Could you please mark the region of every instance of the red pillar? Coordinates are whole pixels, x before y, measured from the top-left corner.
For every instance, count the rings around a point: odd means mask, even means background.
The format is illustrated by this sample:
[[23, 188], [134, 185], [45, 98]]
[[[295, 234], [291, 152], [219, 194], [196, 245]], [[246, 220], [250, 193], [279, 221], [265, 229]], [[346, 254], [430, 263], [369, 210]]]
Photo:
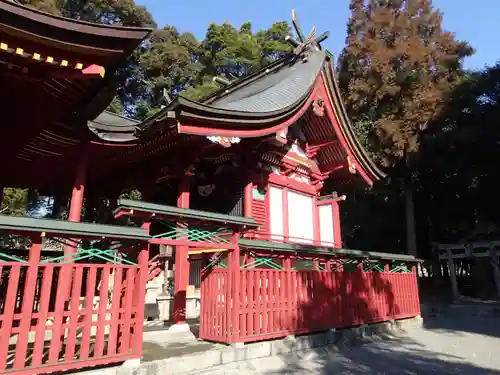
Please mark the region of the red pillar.
[[250, 182], [245, 186], [244, 191], [244, 216], [247, 217], [252, 218], [253, 216], [252, 206], [253, 198], [253, 184], [254, 183]]
[[334, 246], [337, 248], [342, 248], [341, 230], [340, 215], [340, 211], [339, 202], [335, 201], [332, 205], [333, 220], [334, 230]]
[[[81, 222], [81, 217], [84, 198], [84, 190], [87, 168], [87, 145], [82, 149], [76, 170], [76, 174], [73, 186], [68, 218], [68, 221], [77, 222]], [[64, 250], [65, 255], [73, 253], [75, 251], [75, 247], [71, 246], [66, 246]]]
[[81, 221], [81, 213], [83, 205], [84, 195], [84, 189], [86, 177], [87, 167], [87, 152], [86, 147], [80, 156], [79, 163], [77, 167], [75, 179], [73, 186], [69, 212], [68, 221], [79, 222]]
[[[173, 322], [176, 324], [184, 324], [186, 321], [186, 293], [189, 280], [189, 271], [188, 248], [187, 246], [176, 246], [175, 255], [174, 289], [174, 305]], [[190, 180], [188, 176], [185, 176], [179, 186], [179, 190], [177, 202], [177, 207], [182, 208], [189, 208]]]
[[[135, 355], [139, 355], [142, 354], [144, 320], [145, 311], [144, 304], [146, 293], [146, 286], [148, 278], [149, 250], [150, 244], [142, 244], [142, 248], [139, 253], [138, 258], [139, 274], [136, 280], [136, 301], [135, 301], [137, 308], [136, 323], [134, 329], [134, 333], [132, 337], [132, 348]], [[150, 234], [150, 222], [144, 223], [142, 227]]]
[[[244, 216], [249, 218], [253, 218], [253, 190], [254, 186], [252, 182], [248, 182], [244, 189]], [[244, 260], [244, 264], [250, 263], [254, 261], [254, 258], [249, 255], [246, 251]], [[251, 231], [249, 236], [252, 237], [255, 235], [255, 231]]]

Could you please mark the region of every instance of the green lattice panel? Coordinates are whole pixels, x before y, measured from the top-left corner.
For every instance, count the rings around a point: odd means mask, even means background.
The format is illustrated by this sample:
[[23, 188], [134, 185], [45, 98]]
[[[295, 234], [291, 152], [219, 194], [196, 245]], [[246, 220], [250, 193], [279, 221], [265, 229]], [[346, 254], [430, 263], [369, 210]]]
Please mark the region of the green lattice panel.
[[353, 272], [357, 271], [358, 265], [359, 265], [359, 261], [355, 260], [345, 260], [343, 264], [343, 271], [346, 272]]
[[363, 262], [363, 271], [368, 272], [384, 272], [384, 269], [385, 265], [383, 262], [379, 262], [365, 261], [367, 262]]
[[41, 260], [40, 263], [58, 263], [62, 264], [80, 261], [88, 259], [98, 259], [105, 262], [110, 263], [117, 264], [134, 265], [137, 264], [127, 259], [124, 253], [120, 253], [115, 249], [104, 249], [92, 248], [86, 249], [80, 248], [76, 248], [76, 250], [74, 253], [68, 254], [62, 256], [51, 258]]
[[320, 271], [324, 271], [325, 269], [324, 264], [318, 263], [315, 267], [315, 262], [310, 260], [295, 260], [292, 269], [295, 270], [303, 270]]
[[23, 259], [10, 254], [8, 254], [4, 252], [0, 252], [0, 262], [2, 261], [7, 262], [11, 262], [28, 263]]
[[283, 270], [284, 268], [279, 264], [275, 262], [272, 258], [267, 258], [259, 257], [254, 260], [255, 261], [239, 266], [243, 269], [248, 268], [268, 268], [278, 270]]
[[155, 238], [160, 238], [166, 240], [173, 240], [186, 239], [189, 241], [194, 242], [207, 243], [221, 245], [227, 245], [231, 244], [230, 236], [217, 230], [202, 229], [194, 227], [181, 227], [168, 223], [163, 222], [164, 225], [170, 228], [169, 230], [163, 233], [152, 236]]
[[410, 273], [412, 272], [411, 269], [406, 263], [402, 262], [392, 262], [390, 266], [390, 272], [397, 273]]

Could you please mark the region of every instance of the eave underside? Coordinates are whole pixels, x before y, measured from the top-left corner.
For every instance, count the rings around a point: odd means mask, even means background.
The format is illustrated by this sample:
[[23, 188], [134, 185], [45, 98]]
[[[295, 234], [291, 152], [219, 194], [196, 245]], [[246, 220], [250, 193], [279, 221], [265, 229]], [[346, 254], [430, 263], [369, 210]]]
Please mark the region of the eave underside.
[[[0, 155], [3, 161], [0, 170], [0, 182], [1, 186], [40, 187], [57, 184], [73, 178], [75, 166], [84, 144], [98, 138], [89, 131], [86, 121], [92, 119], [104, 110], [116, 93], [113, 77], [114, 72], [149, 33], [149, 29], [114, 27], [106, 27], [52, 16], [6, 0], [0, 0], [0, 109], [4, 126], [0, 140]], [[110, 148], [107, 152], [112, 154], [115, 150]]]
[[[186, 111], [180, 120], [189, 119], [196, 128], [205, 130], [194, 134], [184, 134], [185, 127], [179, 126], [166, 110], [149, 120], [147, 130], [136, 136], [136, 129], [144, 125], [125, 119], [116, 124], [114, 119], [97, 119], [86, 125], [86, 121], [79, 122], [75, 131], [75, 122], [70, 123], [62, 120], [71, 109], [79, 108], [81, 97], [90, 90], [86, 85], [92, 85], [93, 80], [36, 80], [20, 75], [0, 75], [0, 79], [11, 79], [9, 86], [17, 88], [11, 96], [6, 90], [0, 93], [5, 99], [2, 110], [10, 116], [7, 123], [29, 123], [28, 131], [21, 132], [22, 127], [8, 127], [6, 139], [10, 140], [2, 152], [9, 160], [4, 186], [32, 187], [36, 188], [45, 187], [46, 192], [69, 191], [74, 179], [75, 171], [88, 140], [97, 135], [100, 141], [91, 143], [88, 149], [88, 187], [96, 194], [111, 194], [127, 188], [151, 185], [162, 180], [176, 178], [184, 174], [191, 164], [195, 164], [206, 158], [216, 159], [224, 153], [240, 154], [265, 150], [265, 140], [274, 139], [278, 130], [292, 126], [300, 125], [306, 145], [314, 148], [314, 158], [325, 177], [329, 173], [339, 187], [351, 185], [354, 179], [348, 160], [349, 156], [363, 172], [362, 177], [369, 184], [383, 177], [383, 173], [378, 170], [359, 144], [347, 119], [333, 74], [330, 60], [328, 58], [317, 74], [312, 87], [308, 88], [297, 103], [269, 121], [276, 113], [258, 113], [252, 117], [245, 113], [219, 109], [226, 114], [215, 122], [212, 118], [194, 119], [193, 113], [202, 111], [203, 105], [190, 105], [189, 115]], [[236, 128], [232, 125], [239, 120], [239, 130], [249, 131], [241, 144], [227, 149], [208, 141], [205, 135], [235, 136], [227, 132]], [[31, 104], [24, 117], [7, 110], [26, 99], [29, 92], [27, 102]], [[333, 111], [319, 116], [313, 108], [319, 99], [328, 102]], [[251, 122], [259, 118], [259, 128], [241, 122], [243, 118]], [[57, 109], [41, 117], [40, 113], [47, 108]], [[212, 98], [210, 103], [217, 103], [216, 98]]]

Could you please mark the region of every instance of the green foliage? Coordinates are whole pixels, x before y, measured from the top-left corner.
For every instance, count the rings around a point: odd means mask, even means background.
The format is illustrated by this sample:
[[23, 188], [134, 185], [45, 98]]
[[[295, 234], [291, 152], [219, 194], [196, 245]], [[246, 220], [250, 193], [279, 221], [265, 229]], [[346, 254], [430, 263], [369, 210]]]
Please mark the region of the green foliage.
[[132, 96], [140, 101], [135, 103], [136, 108], [129, 113], [140, 120], [151, 114], [165, 103], [164, 92], [166, 91], [170, 98], [180, 95], [192, 100], [199, 100], [220, 88], [212, 79], [216, 76], [223, 76], [231, 80], [245, 76], [290, 52], [291, 48], [284, 38], [288, 33], [288, 24], [284, 22], [275, 23], [268, 30], [261, 30], [253, 34], [251, 22], [246, 22], [237, 29], [227, 22], [220, 25], [214, 23], [209, 25], [204, 40], [200, 42], [191, 33], [179, 33], [176, 28], [168, 26], [156, 31], [140, 52], [138, 60], [140, 72], [135, 75], [142, 77], [142, 92], [147, 94], [137, 95], [138, 89], [128, 91], [137, 93]]
[[28, 189], [3, 188], [3, 200], [0, 206], [0, 213], [5, 215], [9, 215], [22, 216], [26, 214], [28, 210]]
[[137, 189], [132, 189], [132, 190], [125, 192], [122, 194], [121, 194], [119, 198], [124, 199], [138, 200], [139, 201], [143, 199], [143, 195], [141, 191]]
[[243, 77], [261, 68], [291, 52], [291, 47], [285, 40], [289, 28], [286, 21], [274, 23], [269, 29], [253, 33], [251, 22], [246, 22], [241, 25], [239, 30], [227, 22], [220, 25], [210, 23], [205, 38], [201, 44], [200, 62], [202, 67], [197, 79], [191, 83], [190, 87], [183, 91], [182, 95], [193, 100], [199, 100], [221, 87], [213, 82], [212, 77], [221, 76], [231, 80]]
[[60, 14], [60, 1], [58, 0], [18, 0], [18, 2], [24, 5], [28, 5], [48, 13], [55, 14]]
[[181, 34], [173, 27], [167, 26], [162, 29], [155, 31], [148, 42], [147, 48], [141, 55], [139, 59], [139, 65], [144, 74], [151, 95], [146, 99], [150, 106], [159, 106], [162, 102], [164, 89], [170, 96], [175, 96], [197, 78], [202, 68], [199, 60], [200, 48], [200, 44], [192, 34], [188, 33]]
[[70, 18], [92, 22], [112, 25], [117, 24], [128, 26], [142, 26], [147, 25], [154, 26], [154, 22], [152, 17], [145, 7], [136, 5], [133, 0], [18, 0], [21, 4], [28, 5], [43, 11], [64, 16]]
[[288, 55], [291, 51], [291, 47], [290, 44], [285, 42], [285, 37], [290, 34], [290, 28], [287, 21], [280, 21], [272, 24], [270, 28], [266, 30], [261, 30], [257, 32], [255, 36], [261, 49], [261, 66], [265, 66]]
[[118, 115], [123, 115], [124, 113], [124, 107], [122, 103], [118, 97], [114, 97], [112, 101], [107, 108], [107, 111], [111, 112]]
[[422, 146], [418, 171], [421, 191], [427, 198], [427, 207], [433, 220], [435, 236], [447, 239], [454, 238], [471, 230], [478, 222], [500, 223], [500, 215], [494, 203], [498, 199], [497, 186], [500, 176], [495, 157], [500, 153], [500, 130], [496, 124], [500, 115], [500, 64], [479, 72], [467, 73], [461, 83], [455, 90], [438, 123], [439, 129], [429, 134]]
[[219, 89], [221, 87], [211, 79], [205, 78], [202, 83], [195, 86], [191, 86], [182, 91], [180, 94], [181, 95], [186, 98], [194, 101], [198, 101]]

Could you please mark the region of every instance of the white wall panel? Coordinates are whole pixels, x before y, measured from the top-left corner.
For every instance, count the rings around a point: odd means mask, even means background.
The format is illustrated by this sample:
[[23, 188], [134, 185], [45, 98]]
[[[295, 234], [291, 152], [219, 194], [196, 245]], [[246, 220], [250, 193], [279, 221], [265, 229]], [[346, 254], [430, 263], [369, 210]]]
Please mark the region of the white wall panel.
[[333, 208], [331, 204], [326, 204], [324, 205], [318, 206], [319, 216], [320, 238], [321, 244], [324, 246], [334, 246], [334, 233], [333, 212]]
[[289, 190], [287, 195], [288, 201], [289, 234], [290, 238], [290, 241], [304, 243], [312, 243], [314, 236], [313, 211], [313, 198], [309, 196], [291, 191]]
[[281, 188], [270, 186], [268, 191], [269, 197], [269, 204], [270, 226], [269, 230], [271, 234], [271, 239], [276, 240], [282, 241], [284, 232], [283, 211], [283, 191]]

